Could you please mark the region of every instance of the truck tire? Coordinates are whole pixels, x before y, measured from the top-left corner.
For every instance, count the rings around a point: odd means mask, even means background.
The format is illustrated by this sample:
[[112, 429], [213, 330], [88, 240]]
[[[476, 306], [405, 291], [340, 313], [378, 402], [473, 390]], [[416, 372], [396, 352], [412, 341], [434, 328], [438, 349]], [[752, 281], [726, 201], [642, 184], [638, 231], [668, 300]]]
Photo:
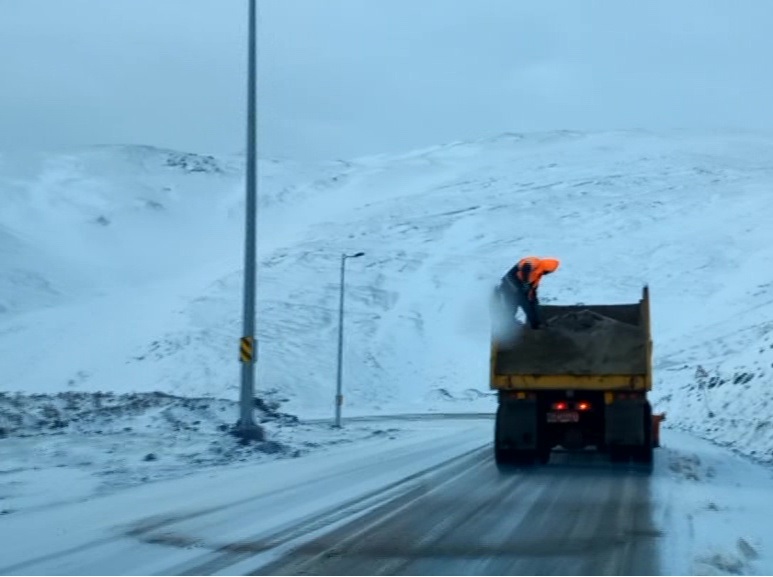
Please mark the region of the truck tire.
[[654, 453], [654, 447], [652, 431], [652, 412], [650, 404], [646, 403], [644, 411], [644, 421], [643, 425], [644, 429], [644, 436], [645, 442], [643, 446], [634, 448], [632, 452], [632, 457], [635, 462], [651, 467], [653, 463]]
[[522, 467], [535, 465], [535, 461], [546, 462], [542, 460], [541, 450], [532, 449], [520, 449], [512, 448], [509, 442], [502, 443], [502, 439], [506, 437], [507, 433], [502, 432], [507, 426], [507, 419], [512, 418], [512, 413], [507, 411], [506, 407], [502, 404], [500, 404], [497, 411], [495, 424], [494, 439], [494, 457], [497, 467], [501, 469], [507, 469], [518, 466]]
[[524, 466], [530, 466], [534, 465], [536, 460], [537, 456], [536, 452], [531, 450], [521, 450], [517, 451], [511, 451], [511, 463], [514, 465], [523, 467]]
[[504, 418], [502, 405], [499, 405], [496, 416], [494, 436], [494, 457], [497, 467], [501, 470], [507, 468], [512, 462], [512, 451], [503, 447], [501, 440], [500, 430], [502, 426], [502, 419]]
[[532, 450], [523, 450], [503, 449], [495, 441], [494, 450], [494, 457], [497, 467], [501, 470], [519, 466], [521, 467], [534, 465], [537, 460], [541, 462], [547, 462], [547, 460], [542, 461], [538, 453]]
[[620, 463], [627, 462], [629, 458], [630, 454], [628, 447], [613, 445], [608, 448], [608, 452], [609, 458], [612, 463]]
[[510, 464], [510, 458], [509, 451], [503, 449], [498, 446], [495, 441], [494, 452], [494, 456], [495, 462], [498, 468], [505, 467]]
[[534, 465], [539, 458], [537, 452], [529, 450], [521, 450], [503, 449], [495, 444], [494, 449], [494, 457], [497, 468], [501, 470], [510, 470], [515, 467], [526, 467]]

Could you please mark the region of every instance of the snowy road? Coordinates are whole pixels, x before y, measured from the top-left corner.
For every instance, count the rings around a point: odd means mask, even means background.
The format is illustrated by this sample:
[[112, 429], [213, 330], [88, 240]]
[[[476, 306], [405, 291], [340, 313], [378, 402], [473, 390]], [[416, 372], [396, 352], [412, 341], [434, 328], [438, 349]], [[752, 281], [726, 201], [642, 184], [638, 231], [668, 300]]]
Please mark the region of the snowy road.
[[[410, 434], [392, 440], [385, 436], [341, 449], [299, 458], [206, 472], [180, 479], [151, 483], [102, 497], [90, 498], [0, 517], [0, 542], [4, 543], [0, 574], [166, 574], [239, 572], [238, 562], [247, 560], [252, 568], [265, 557], [266, 562], [298, 542], [311, 538], [408, 491], [432, 472], [439, 471], [490, 442], [491, 419], [431, 420], [426, 423], [412, 423]], [[53, 478], [50, 491], [61, 491]]]
[[499, 472], [491, 459], [491, 418], [433, 419], [412, 425], [412, 434], [400, 439], [377, 439], [323, 454], [198, 474], [182, 479], [152, 483], [110, 495], [0, 517], [0, 541], [4, 543], [0, 574], [674, 574], [744, 574], [769, 568], [766, 543], [771, 506], [761, 499], [770, 483], [770, 471], [682, 433], [666, 430], [653, 475], [610, 464], [597, 455], [555, 455], [549, 467]]
[[259, 574], [406, 574], [410, 575], [469, 574], [575, 574], [602, 575], [659, 574], [656, 550], [659, 533], [653, 522], [649, 478], [632, 472], [624, 472], [593, 459], [572, 460], [568, 455], [557, 455], [555, 465], [530, 472], [516, 471], [502, 475], [495, 466], [488, 446], [455, 463], [454, 467], [347, 525], [305, 545], [275, 563], [259, 570]]

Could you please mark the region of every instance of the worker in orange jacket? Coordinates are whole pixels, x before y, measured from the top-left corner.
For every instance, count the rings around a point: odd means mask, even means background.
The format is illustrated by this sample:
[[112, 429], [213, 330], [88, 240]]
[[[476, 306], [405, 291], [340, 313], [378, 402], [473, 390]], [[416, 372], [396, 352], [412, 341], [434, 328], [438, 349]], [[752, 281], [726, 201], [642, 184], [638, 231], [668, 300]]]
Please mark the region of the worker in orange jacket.
[[523, 310], [532, 329], [538, 329], [542, 325], [539, 313], [539, 302], [537, 292], [542, 277], [555, 271], [559, 266], [559, 260], [551, 258], [541, 258], [530, 256], [520, 260], [505, 274], [500, 283], [498, 290], [512, 311], [514, 316], [520, 306]]

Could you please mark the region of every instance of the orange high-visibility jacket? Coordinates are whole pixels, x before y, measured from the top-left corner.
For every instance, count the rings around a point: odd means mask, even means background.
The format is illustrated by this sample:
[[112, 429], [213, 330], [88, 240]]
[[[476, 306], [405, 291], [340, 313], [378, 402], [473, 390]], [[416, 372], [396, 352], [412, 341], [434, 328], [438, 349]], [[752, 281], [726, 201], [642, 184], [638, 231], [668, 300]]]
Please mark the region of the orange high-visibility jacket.
[[[547, 258], [541, 259], [537, 257], [530, 256], [520, 260], [517, 265], [518, 269], [517, 276], [519, 280], [530, 285], [534, 290], [538, 287], [543, 275], [554, 272], [559, 266], [559, 260], [552, 258]], [[528, 277], [524, 274], [528, 270]]]

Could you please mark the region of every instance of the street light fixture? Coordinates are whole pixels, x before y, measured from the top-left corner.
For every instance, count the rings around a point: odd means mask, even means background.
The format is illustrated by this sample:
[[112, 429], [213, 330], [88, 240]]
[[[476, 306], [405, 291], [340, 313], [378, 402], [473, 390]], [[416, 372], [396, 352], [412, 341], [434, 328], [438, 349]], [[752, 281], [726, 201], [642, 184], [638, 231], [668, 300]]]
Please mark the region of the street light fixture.
[[256, 80], [257, 76], [256, 41], [257, 32], [256, 19], [256, 0], [249, 0], [247, 131], [246, 177], [246, 209], [243, 326], [243, 336], [240, 341], [241, 378], [240, 401], [240, 417], [235, 429], [235, 434], [245, 442], [264, 439], [264, 430], [254, 422], [254, 383], [256, 342], [254, 337], [255, 331], [256, 256], [257, 200], [257, 132]]
[[345, 270], [345, 264], [347, 259], [352, 258], [357, 258], [364, 256], [365, 252], [358, 252], [350, 255], [346, 254], [341, 254], [340, 279], [339, 312], [338, 354], [337, 357], [337, 382], [335, 402], [336, 409], [335, 414], [335, 428], [341, 428], [341, 411], [343, 402], [342, 389], [342, 369], [343, 347], [343, 326], [344, 304]]

